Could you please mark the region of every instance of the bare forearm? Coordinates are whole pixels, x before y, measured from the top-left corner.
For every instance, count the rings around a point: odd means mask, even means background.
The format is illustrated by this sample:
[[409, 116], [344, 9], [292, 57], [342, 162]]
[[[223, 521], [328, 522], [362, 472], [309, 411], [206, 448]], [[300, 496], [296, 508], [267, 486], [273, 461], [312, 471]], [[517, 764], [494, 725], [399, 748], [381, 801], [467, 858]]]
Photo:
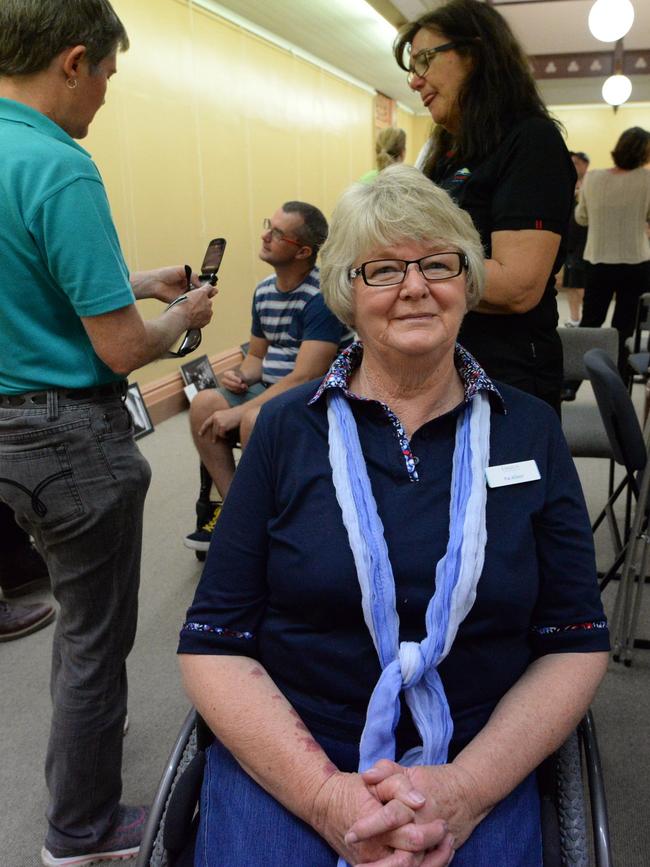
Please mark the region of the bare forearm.
[[260, 664], [246, 657], [182, 655], [180, 661], [186, 691], [214, 733], [251, 777], [293, 813], [308, 822], [313, 821], [313, 804], [323, 785], [337, 770], [314, 739], [298, 715]]
[[117, 334], [113, 349], [113, 353], [117, 362], [110, 365], [115, 372], [124, 375], [162, 357], [178, 338], [187, 328], [186, 318], [174, 309], [155, 319], [142, 321], [142, 329], [135, 339], [125, 339], [126, 335]]
[[249, 353], [244, 359], [239, 367], [237, 368], [241, 376], [249, 385], [261, 381], [263, 365], [263, 359]]
[[471, 798], [477, 815], [486, 813], [509, 793], [552, 752], [564, 742], [586, 711], [606, 670], [607, 653], [566, 653], [547, 655], [533, 663], [518, 682], [509, 690], [497, 706], [486, 726], [456, 758], [453, 763], [472, 781]]
[[479, 305], [475, 309], [481, 313], [501, 315], [526, 312], [538, 304], [544, 292], [546, 281], [541, 278], [534, 283], [528, 284], [523, 284], [519, 276], [510, 272], [507, 267], [494, 259], [485, 260], [486, 280], [485, 289]]

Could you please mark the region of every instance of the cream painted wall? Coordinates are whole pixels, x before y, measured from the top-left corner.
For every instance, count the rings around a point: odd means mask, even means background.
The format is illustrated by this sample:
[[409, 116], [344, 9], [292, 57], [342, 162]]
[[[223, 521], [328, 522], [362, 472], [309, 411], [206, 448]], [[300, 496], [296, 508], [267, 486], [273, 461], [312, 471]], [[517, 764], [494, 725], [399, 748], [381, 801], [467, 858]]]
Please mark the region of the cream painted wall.
[[[118, 74], [112, 79], [104, 108], [99, 112], [85, 143], [103, 175], [127, 262], [132, 270], [187, 262], [198, 268], [207, 243], [215, 236], [228, 238], [213, 321], [205, 330], [201, 352], [212, 354], [241, 343], [249, 335], [251, 291], [268, 270], [257, 258], [262, 220], [286, 200], [299, 199], [314, 203], [328, 215], [342, 190], [366, 171], [373, 154], [373, 95], [183, 0], [112, 0], [129, 33], [132, 49], [118, 58]], [[154, 363], [132, 375], [143, 385], [178, 369], [177, 360]], [[156, 316], [161, 306], [152, 300], [139, 304], [144, 316]]]
[[610, 153], [621, 133], [632, 126], [639, 126], [650, 130], [650, 103], [631, 103], [621, 106], [615, 113], [611, 107], [606, 105], [562, 106], [548, 106], [551, 113], [560, 120], [565, 127], [567, 135], [567, 145], [571, 151], [585, 151], [590, 157], [590, 169], [606, 168], [612, 165]]
[[[608, 105], [549, 106], [549, 111], [562, 122], [566, 130], [567, 144], [570, 150], [587, 152], [591, 159], [591, 168], [605, 168], [612, 164], [610, 154], [621, 132], [633, 126], [639, 126], [650, 130], [650, 103], [631, 103], [620, 107], [616, 113]], [[413, 162], [420, 148], [428, 138], [431, 130], [431, 119], [429, 115], [411, 116], [411, 138], [415, 154], [413, 155], [410, 141], [407, 162]]]

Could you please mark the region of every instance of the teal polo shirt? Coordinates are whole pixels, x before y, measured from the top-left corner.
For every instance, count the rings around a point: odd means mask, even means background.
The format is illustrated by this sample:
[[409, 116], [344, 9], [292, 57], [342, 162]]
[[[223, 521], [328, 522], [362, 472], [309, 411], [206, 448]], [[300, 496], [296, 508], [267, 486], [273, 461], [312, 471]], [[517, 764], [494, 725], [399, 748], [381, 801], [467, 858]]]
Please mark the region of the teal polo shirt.
[[51, 119], [24, 104], [0, 98], [0, 393], [13, 394], [50, 388], [83, 388], [120, 379], [97, 356], [79, 317], [100, 315], [129, 305], [135, 300], [100, 174], [88, 153]]

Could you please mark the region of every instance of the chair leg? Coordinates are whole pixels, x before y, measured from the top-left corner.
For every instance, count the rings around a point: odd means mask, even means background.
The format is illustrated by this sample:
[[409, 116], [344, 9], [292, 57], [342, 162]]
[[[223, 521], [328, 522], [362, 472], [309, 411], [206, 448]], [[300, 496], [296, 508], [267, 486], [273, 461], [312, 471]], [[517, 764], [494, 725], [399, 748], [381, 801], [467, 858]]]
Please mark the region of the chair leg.
[[640, 539], [640, 544], [642, 545], [641, 562], [637, 571], [636, 582], [636, 587], [632, 586], [634, 601], [632, 611], [631, 620], [625, 636], [623, 659], [624, 665], [629, 667], [632, 663], [632, 653], [642, 599], [644, 585], [647, 572], [648, 550], [650, 543], [648, 535], [644, 532]]
[[594, 851], [596, 867], [612, 867], [610, 838], [608, 816], [602, 767], [592, 712], [589, 709], [579, 726], [579, 731], [585, 756], [585, 763], [587, 771], [590, 799], [590, 809], [592, 822]]

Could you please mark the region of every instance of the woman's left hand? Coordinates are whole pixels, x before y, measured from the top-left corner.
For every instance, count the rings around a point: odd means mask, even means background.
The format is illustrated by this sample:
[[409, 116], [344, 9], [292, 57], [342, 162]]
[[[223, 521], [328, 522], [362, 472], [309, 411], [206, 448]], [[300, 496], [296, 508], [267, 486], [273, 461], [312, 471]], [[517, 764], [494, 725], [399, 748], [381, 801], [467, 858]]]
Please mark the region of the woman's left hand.
[[[412, 788], [425, 794], [427, 803], [415, 813], [413, 823], [397, 828], [391, 827], [389, 815], [379, 811], [357, 820], [347, 832], [360, 840], [367, 840], [379, 835], [397, 849], [411, 848], [418, 839], [418, 834], [441, 820], [445, 823], [453, 840], [454, 850], [467, 840], [474, 828], [486, 814], [473, 801], [471, 794], [475, 789], [471, 776], [465, 771], [452, 764], [437, 766], [417, 766], [408, 768], [387, 760], [383, 760], [362, 774], [362, 778], [381, 801], [387, 803], [400, 797], [400, 792]], [[411, 786], [403, 784], [405, 776]]]

